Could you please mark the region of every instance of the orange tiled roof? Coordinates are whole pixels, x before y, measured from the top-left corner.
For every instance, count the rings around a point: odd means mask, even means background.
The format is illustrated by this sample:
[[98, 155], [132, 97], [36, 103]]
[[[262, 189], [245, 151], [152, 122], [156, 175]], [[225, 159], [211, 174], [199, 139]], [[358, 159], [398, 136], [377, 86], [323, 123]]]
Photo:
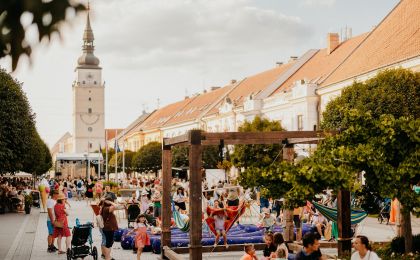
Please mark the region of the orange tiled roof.
[[402, 0], [382, 21], [367, 37], [360, 45], [338, 69], [322, 83], [322, 86], [330, 85], [386, 66], [394, 64], [407, 59], [415, 57], [420, 55], [420, 0]]
[[227, 93], [227, 92], [233, 88], [233, 85], [229, 85], [222, 88], [217, 89], [197, 96], [189, 103], [183, 108], [176, 113], [165, 125], [170, 125], [188, 121], [193, 120], [197, 118], [211, 108], [211, 106]]
[[295, 73], [280, 86], [272, 95], [274, 95], [290, 89], [297, 80], [305, 79], [312, 83], [322, 82], [340, 63], [344, 61], [355, 48], [365, 39], [368, 34], [367, 33], [359, 35], [341, 43], [332, 53], [328, 54], [327, 52], [327, 48], [319, 50], [312, 58], [308, 61]]
[[[260, 73], [246, 78], [241, 82], [227, 95], [235, 106], [239, 106], [243, 105], [245, 98], [251, 94], [256, 95], [259, 93], [276, 80], [279, 76], [293, 65], [293, 62], [289, 62], [289, 63], [281, 65], [277, 67]], [[205, 115], [210, 115], [218, 112], [218, 105], [213, 108]]]
[[108, 141], [112, 139], [117, 135], [123, 131], [125, 129], [105, 129], [106, 140]]
[[146, 130], [148, 130], [161, 127], [167, 123], [176, 113], [180, 111], [187, 105], [197, 97], [193, 97], [191, 98], [187, 98], [181, 101], [176, 102], [159, 109], [154, 112], [140, 125], [139, 129]]

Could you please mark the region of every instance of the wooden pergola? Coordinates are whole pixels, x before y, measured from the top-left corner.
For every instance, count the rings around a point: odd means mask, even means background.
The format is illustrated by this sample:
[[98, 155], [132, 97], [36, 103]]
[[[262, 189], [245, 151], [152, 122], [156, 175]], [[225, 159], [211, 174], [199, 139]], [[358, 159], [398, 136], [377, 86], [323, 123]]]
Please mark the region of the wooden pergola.
[[[172, 168], [172, 155], [171, 150], [172, 146], [185, 145], [189, 146], [189, 164], [190, 178], [189, 187], [190, 191], [189, 206], [189, 218], [190, 224], [189, 239], [190, 237], [189, 251], [190, 259], [194, 260], [198, 260], [202, 259], [202, 205], [202, 145], [218, 145], [223, 142], [225, 145], [248, 144], [284, 144], [283, 153], [283, 159], [293, 162], [294, 158], [294, 144], [315, 144], [325, 137], [325, 133], [321, 131], [284, 131], [262, 132], [235, 132], [209, 133], [199, 130], [191, 130], [187, 133], [176, 137], [163, 139], [162, 152], [162, 185], [163, 189], [162, 204], [162, 233], [161, 238], [162, 256], [163, 260], [168, 258], [175, 259], [175, 252], [170, 249], [171, 245], [171, 190]], [[350, 208], [349, 194], [343, 194], [339, 192], [338, 214], [339, 238], [338, 247], [351, 252]], [[293, 215], [292, 211], [286, 211], [286, 217], [285, 240], [289, 241], [293, 240]]]

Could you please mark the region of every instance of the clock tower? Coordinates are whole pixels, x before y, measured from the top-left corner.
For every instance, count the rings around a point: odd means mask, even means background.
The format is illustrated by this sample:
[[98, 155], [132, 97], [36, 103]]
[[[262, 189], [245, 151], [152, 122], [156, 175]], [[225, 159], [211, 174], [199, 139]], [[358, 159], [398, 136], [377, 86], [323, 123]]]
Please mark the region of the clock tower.
[[89, 11], [88, 11], [86, 24], [83, 37], [82, 55], [78, 58], [77, 65], [75, 69], [75, 80], [72, 85], [73, 93], [73, 148], [75, 153], [91, 153], [99, 149], [99, 146], [104, 147], [105, 138], [104, 97], [104, 83], [102, 80], [102, 69], [99, 65], [99, 60], [94, 54], [94, 44], [93, 46], [94, 36], [90, 24]]

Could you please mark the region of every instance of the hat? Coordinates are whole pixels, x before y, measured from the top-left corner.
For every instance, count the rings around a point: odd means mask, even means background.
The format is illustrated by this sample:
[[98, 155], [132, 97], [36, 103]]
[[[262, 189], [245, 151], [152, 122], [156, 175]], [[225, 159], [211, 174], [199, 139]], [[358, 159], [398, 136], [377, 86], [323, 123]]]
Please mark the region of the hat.
[[262, 209], [263, 213], [268, 214], [270, 214], [270, 210], [268, 208], [264, 208]]
[[142, 213], [138, 215], [138, 219], [139, 218], [143, 217], [146, 218], [146, 215], [143, 213]]
[[64, 195], [64, 193], [63, 195], [62, 193], [58, 195], [57, 200], [62, 200], [66, 199]]
[[148, 195], [148, 192], [145, 190], [143, 190], [141, 194], [141, 196]]

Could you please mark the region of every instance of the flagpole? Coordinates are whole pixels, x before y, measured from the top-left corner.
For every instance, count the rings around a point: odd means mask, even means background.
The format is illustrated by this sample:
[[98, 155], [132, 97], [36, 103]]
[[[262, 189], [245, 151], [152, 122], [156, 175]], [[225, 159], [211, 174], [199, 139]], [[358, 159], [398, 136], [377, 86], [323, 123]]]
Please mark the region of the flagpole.
[[105, 137], [106, 158], [105, 165], [106, 169], [105, 170], [106, 180], [109, 181], [108, 168], [108, 145], [107, 141], [108, 139], [107, 130], [105, 130], [106, 138]]
[[118, 167], [118, 146], [117, 135], [117, 131], [115, 128], [115, 136], [114, 138], [115, 142], [114, 146], [115, 152], [115, 172], [118, 188], [119, 186], [119, 178], [117, 169]]
[[123, 130], [123, 146], [122, 144], [123, 150], [123, 159], [122, 157], [123, 161], [123, 167], [122, 165], [123, 169], [123, 173], [125, 174], [125, 130]]

